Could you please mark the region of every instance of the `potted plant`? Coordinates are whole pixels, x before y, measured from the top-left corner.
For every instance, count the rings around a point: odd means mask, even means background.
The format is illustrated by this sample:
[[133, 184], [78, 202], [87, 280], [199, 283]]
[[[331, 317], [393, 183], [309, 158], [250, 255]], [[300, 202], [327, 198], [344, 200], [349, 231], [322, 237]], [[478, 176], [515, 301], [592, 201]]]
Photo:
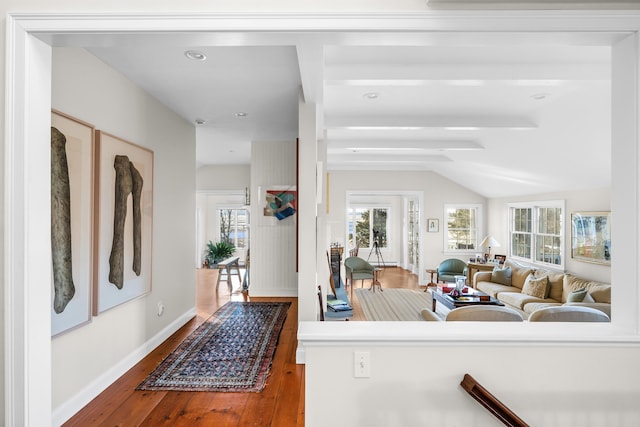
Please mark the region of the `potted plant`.
[[235, 246], [229, 242], [223, 241], [218, 242], [214, 243], [210, 240], [207, 244], [207, 248], [205, 252], [205, 259], [211, 269], [216, 266], [218, 262], [232, 256], [235, 251]]

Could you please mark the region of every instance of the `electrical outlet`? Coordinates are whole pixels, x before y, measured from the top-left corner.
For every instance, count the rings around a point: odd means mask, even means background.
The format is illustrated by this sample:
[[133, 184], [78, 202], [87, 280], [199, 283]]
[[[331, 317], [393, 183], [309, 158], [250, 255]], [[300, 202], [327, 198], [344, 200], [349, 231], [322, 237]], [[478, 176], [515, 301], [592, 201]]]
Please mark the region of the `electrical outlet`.
[[157, 303], [157, 314], [159, 317], [163, 315], [165, 308], [165, 307], [162, 301], [161, 301]]
[[370, 378], [370, 352], [354, 352], [354, 378]]

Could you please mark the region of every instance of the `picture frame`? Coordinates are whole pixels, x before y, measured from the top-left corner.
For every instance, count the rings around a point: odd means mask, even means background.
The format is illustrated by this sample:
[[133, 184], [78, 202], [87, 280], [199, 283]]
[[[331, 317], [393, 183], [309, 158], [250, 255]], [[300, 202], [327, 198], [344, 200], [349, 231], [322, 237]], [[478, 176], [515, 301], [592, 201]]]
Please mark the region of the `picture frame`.
[[503, 264], [506, 260], [506, 255], [501, 255], [497, 254], [493, 256], [495, 257], [494, 258], [499, 261], [498, 262], [499, 264]]
[[[151, 292], [152, 280], [152, 264], [153, 179], [154, 155], [153, 151], [98, 129], [96, 133], [96, 172], [98, 178], [96, 184], [96, 208], [98, 215], [95, 230], [96, 237], [94, 291], [94, 316], [98, 314]], [[126, 184], [130, 178], [131, 185]]]
[[[60, 262], [52, 261], [51, 316], [51, 336], [54, 337], [91, 322], [92, 318], [93, 280], [93, 271], [94, 183], [94, 157], [95, 151], [94, 125], [52, 108], [51, 115], [52, 141], [56, 134], [54, 128], [64, 136], [64, 151], [58, 151], [60, 147], [54, 148], [52, 143], [52, 175], [61, 172], [53, 163], [60, 161], [63, 152], [66, 160], [69, 192], [68, 207], [68, 216], [60, 211], [60, 203], [52, 203], [52, 255], [56, 258], [56, 251], [64, 250], [65, 242], [58, 243], [62, 237], [59, 233], [61, 223], [66, 222], [65, 229], [71, 234], [65, 238], [70, 245], [71, 255], [70, 266], [62, 267]], [[59, 186], [64, 180], [58, 174], [52, 179], [52, 201], [59, 197], [53, 195], [56, 191], [56, 182]], [[69, 286], [73, 296], [69, 299]], [[60, 280], [65, 276], [72, 280]]]
[[611, 212], [573, 212], [571, 215], [571, 257], [575, 260], [605, 265], [611, 265]]
[[298, 201], [297, 189], [297, 185], [272, 185], [265, 188], [264, 192], [261, 196], [264, 204], [263, 211], [263, 217], [271, 217], [281, 221], [294, 216], [298, 209], [297, 205]]
[[432, 233], [438, 232], [439, 230], [439, 219], [432, 218], [428, 218], [430, 219], [427, 219], [427, 232]]

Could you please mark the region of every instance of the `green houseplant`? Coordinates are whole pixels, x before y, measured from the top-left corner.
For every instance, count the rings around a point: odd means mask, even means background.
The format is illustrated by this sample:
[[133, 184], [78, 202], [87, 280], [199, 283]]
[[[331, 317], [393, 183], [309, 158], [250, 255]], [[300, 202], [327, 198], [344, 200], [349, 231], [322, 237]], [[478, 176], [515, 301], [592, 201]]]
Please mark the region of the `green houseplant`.
[[223, 241], [218, 242], [214, 243], [210, 240], [207, 244], [207, 248], [205, 252], [205, 259], [208, 263], [209, 267], [213, 267], [215, 265], [220, 261], [232, 256], [235, 250], [235, 246], [229, 242]]

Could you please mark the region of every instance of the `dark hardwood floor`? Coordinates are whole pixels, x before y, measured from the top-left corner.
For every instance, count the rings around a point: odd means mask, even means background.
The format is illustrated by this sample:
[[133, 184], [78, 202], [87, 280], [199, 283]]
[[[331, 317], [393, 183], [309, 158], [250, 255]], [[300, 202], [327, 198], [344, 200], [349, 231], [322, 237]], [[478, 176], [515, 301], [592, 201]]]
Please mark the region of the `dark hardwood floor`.
[[[252, 298], [240, 293], [229, 293], [224, 283], [215, 292], [216, 270], [198, 269], [196, 273], [196, 306], [197, 316], [169, 338], [70, 419], [64, 426], [218, 426], [281, 426], [285, 427], [304, 426], [304, 365], [296, 365], [298, 304], [296, 298]], [[281, 334], [265, 389], [259, 393], [228, 393], [149, 391], [140, 391], [134, 389], [150, 372], [198, 326], [221, 306], [230, 300], [273, 301], [292, 301], [291, 307]], [[380, 277], [383, 288], [399, 287], [419, 290], [416, 276], [400, 268], [386, 268]], [[352, 321], [365, 320], [362, 310], [356, 298], [352, 298], [354, 313]], [[233, 287], [238, 288], [237, 278]], [[355, 287], [362, 286], [359, 280]]]

